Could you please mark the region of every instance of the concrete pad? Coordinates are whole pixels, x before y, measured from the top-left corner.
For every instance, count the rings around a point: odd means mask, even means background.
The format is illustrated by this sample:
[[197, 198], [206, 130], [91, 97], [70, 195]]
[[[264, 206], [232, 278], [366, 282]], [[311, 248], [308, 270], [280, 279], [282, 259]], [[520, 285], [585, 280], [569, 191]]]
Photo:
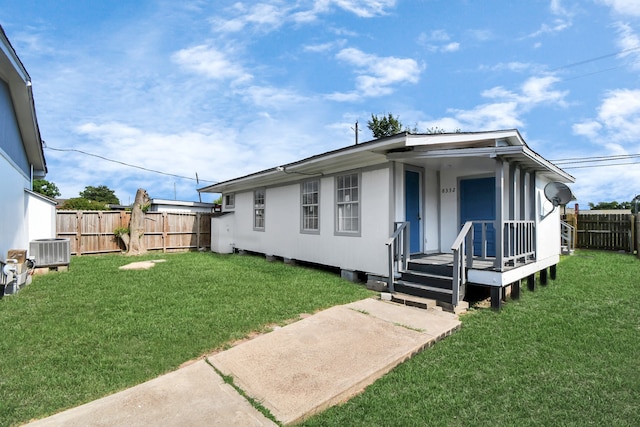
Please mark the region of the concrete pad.
[[422, 310], [371, 299], [331, 308], [207, 358], [223, 374], [233, 376], [235, 385], [264, 406], [284, 425], [298, 422], [328, 407], [347, 400], [402, 362], [460, 326], [457, 316], [432, 310]]
[[158, 260], [142, 261], [137, 262], [133, 262], [120, 267], [118, 268], [121, 270], [146, 270], [151, 268], [155, 266], [156, 263], [164, 262], [167, 260], [163, 260], [162, 259]]
[[250, 405], [235, 389], [224, 381], [206, 361], [202, 360], [137, 386], [35, 422], [27, 425], [33, 427], [63, 426], [67, 427], [94, 426], [212, 426], [277, 426]]

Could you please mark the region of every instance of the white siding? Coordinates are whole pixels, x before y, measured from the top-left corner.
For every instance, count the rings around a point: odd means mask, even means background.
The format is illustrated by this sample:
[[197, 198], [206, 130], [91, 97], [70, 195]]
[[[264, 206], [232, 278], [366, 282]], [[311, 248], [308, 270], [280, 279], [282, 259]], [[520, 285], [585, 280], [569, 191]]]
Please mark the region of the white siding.
[[254, 231], [253, 226], [253, 191], [237, 192], [234, 211], [235, 248], [347, 269], [383, 275], [387, 272], [387, 249], [385, 244], [389, 237], [389, 168], [361, 172], [360, 190], [361, 194], [360, 218], [361, 236], [335, 236], [335, 176], [321, 177], [320, 182], [320, 232], [316, 234], [301, 233], [300, 182], [276, 187], [267, 187], [265, 207], [265, 231]]
[[550, 181], [538, 178], [536, 181], [536, 219], [538, 222], [536, 226], [536, 238], [537, 259], [542, 260], [546, 258], [560, 254], [560, 234], [561, 230], [560, 225], [560, 214], [561, 208], [557, 207], [553, 212], [540, 221], [540, 218], [553, 210], [552, 203], [547, 200], [543, 192], [545, 185]]
[[29, 188], [30, 182], [28, 178], [19, 169], [14, 166], [15, 164], [7, 159], [6, 153], [0, 150], [0, 193], [0, 202], [2, 206], [0, 208], [0, 260], [5, 260], [8, 250], [13, 249], [28, 249], [29, 245], [29, 234], [27, 212], [27, 205], [24, 188]]

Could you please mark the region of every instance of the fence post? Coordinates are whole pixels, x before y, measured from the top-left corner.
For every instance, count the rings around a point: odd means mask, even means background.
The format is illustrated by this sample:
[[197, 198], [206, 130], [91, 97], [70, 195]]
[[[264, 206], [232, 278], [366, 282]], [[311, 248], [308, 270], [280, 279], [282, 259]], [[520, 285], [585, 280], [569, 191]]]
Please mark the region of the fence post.
[[167, 212], [163, 212], [161, 217], [162, 219], [162, 239], [163, 253], [167, 253], [167, 249], [168, 223], [167, 216], [168, 216]]
[[76, 251], [77, 255], [82, 255], [82, 250], [81, 246], [82, 238], [82, 211], [78, 211], [76, 214]]
[[636, 212], [636, 226], [635, 230], [636, 238], [636, 252], [638, 255], [638, 259], [640, 259], [640, 212]]
[[196, 220], [195, 218], [196, 224], [196, 250], [199, 250], [200, 246], [201, 232], [200, 221], [201, 223], [201, 214], [200, 212], [196, 212]]

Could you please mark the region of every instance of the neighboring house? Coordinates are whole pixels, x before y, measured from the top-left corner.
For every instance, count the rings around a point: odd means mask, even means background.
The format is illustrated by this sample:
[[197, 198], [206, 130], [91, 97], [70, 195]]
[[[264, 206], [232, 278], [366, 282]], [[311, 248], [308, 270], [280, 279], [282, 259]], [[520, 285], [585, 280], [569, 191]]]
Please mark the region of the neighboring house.
[[0, 200], [2, 204], [0, 211], [0, 261], [4, 261], [8, 251], [13, 249], [28, 250], [31, 239], [55, 238], [55, 201], [32, 192], [33, 179], [45, 177], [47, 171], [42, 142], [37, 121], [30, 78], [0, 25]]
[[197, 202], [159, 199], [151, 199], [151, 203], [149, 211], [154, 212], [188, 213], [213, 213], [215, 204], [211, 203]]
[[242, 250], [341, 268], [345, 277], [363, 277], [388, 283], [389, 290], [415, 294], [450, 302], [454, 307], [464, 296], [466, 283], [491, 287], [493, 305], [499, 307], [504, 288], [528, 278], [530, 287], [535, 273], [540, 272], [545, 282], [549, 267], [553, 279], [560, 256], [560, 210], [544, 197], [544, 186], [550, 182], [573, 183], [574, 178], [531, 150], [516, 129], [486, 132], [442, 134], [399, 134], [348, 147], [203, 188], [202, 192], [223, 193], [223, 215], [212, 218], [212, 250], [223, 252]]

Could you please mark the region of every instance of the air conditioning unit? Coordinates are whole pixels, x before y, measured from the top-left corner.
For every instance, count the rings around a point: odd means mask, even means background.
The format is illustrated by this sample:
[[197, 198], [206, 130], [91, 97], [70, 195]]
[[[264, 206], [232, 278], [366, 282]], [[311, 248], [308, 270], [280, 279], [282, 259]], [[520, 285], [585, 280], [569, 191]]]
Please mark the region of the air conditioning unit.
[[35, 261], [36, 267], [45, 267], [68, 266], [70, 262], [70, 240], [66, 238], [52, 238], [50, 239], [38, 239], [30, 242], [29, 252], [29, 256], [35, 257]]

